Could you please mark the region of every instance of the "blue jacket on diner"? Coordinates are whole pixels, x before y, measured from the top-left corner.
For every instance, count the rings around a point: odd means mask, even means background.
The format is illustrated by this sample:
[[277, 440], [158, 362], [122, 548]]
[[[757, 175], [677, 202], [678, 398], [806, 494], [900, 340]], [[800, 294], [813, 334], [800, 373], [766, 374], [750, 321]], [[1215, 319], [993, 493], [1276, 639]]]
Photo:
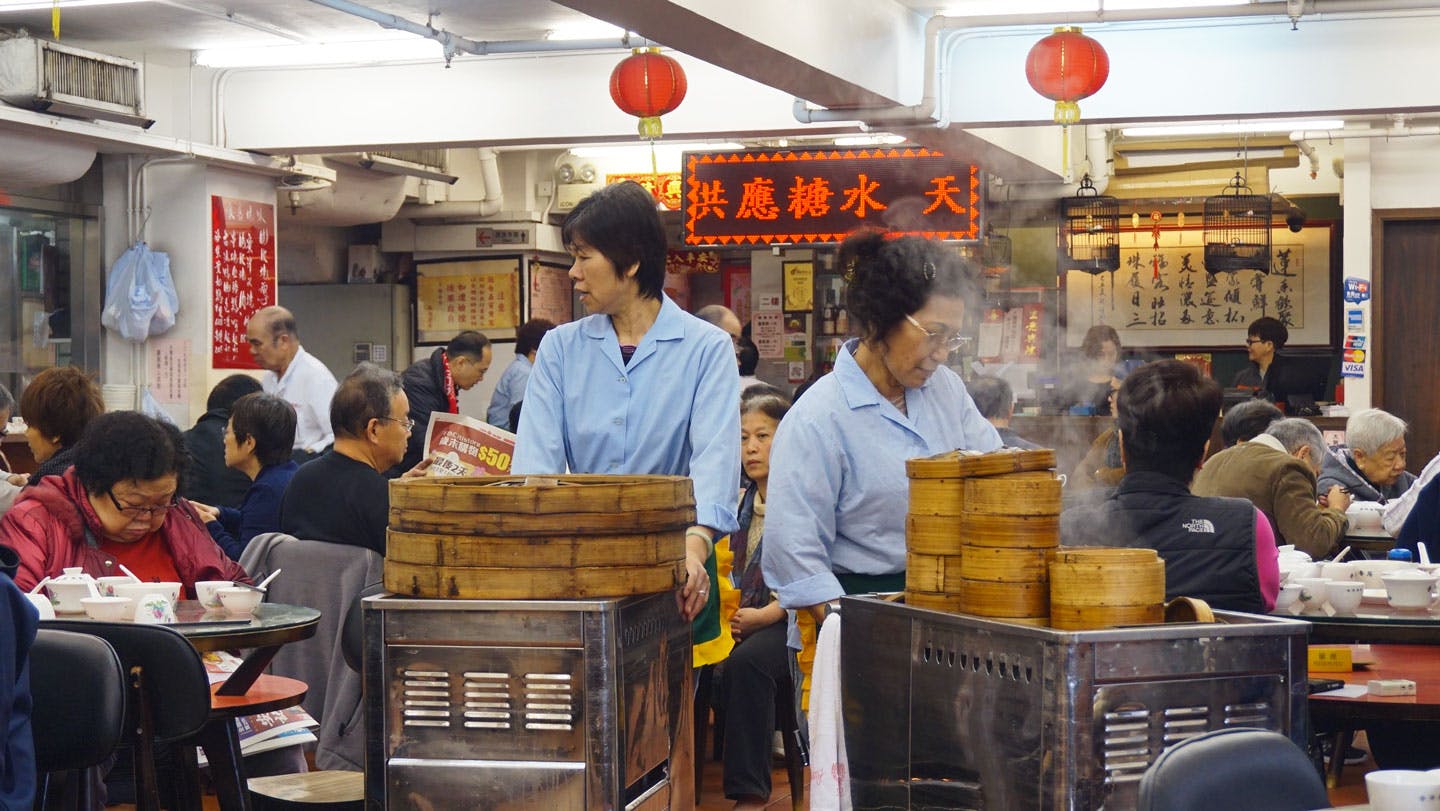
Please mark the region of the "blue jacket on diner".
[[0, 748], [0, 809], [28, 809], [32, 806], [37, 780], [32, 725], [32, 698], [30, 690], [28, 655], [37, 631], [38, 615], [34, 607], [8, 576], [0, 575], [0, 730], [4, 730], [6, 738]]
[[298, 467], [296, 462], [288, 460], [282, 463], [263, 467], [247, 491], [239, 508], [220, 507], [218, 520], [207, 523], [207, 527], [212, 537], [230, 559], [238, 561], [246, 545], [258, 534], [280, 531], [280, 507], [283, 494]]

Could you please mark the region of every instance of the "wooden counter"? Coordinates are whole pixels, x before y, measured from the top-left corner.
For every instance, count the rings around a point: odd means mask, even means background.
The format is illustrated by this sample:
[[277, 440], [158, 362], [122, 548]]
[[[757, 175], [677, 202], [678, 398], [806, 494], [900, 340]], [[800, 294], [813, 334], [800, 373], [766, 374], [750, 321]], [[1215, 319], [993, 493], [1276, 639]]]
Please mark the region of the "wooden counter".
[[33, 457], [28, 444], [23, 434], [7, 434], [0, 437], [0, 450], [8, 461], [10, 466], [10, 472], [21, 473], [31, 473], [35, 471], [37, 464]]

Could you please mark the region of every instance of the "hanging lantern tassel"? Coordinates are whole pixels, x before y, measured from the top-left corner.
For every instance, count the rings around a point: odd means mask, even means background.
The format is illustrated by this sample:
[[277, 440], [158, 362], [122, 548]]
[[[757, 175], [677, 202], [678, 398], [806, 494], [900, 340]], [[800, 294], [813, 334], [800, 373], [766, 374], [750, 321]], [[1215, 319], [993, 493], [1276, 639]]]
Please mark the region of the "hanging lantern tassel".
[[683, 69], [676, 60], [661, 53], [659, 48], [636, 49], [613, 69], [610, 79], [610, 92], [613, 100], [621, 110], [640, 119], [638, 129], [640, 137], [652, 141], [663, 136], [660, 116], [675, 110], [684, 99], [687, 88], [687, 80]]
[[1043, 96], [1055, 101], [1054, 122], [1062, 126], [1062, 170], [1069, 175], [1069, 126], [1080, 121], [1080, 109], [1077, 102], [1097, 92], [1107, 80], [1109, 69], [1108, 55], [1099, 42], [1083, 34], [1080, 27], [1063, 26], [1055, 28], [1053, 33], [1037, 42], [1030, 50], [1026, 62], [1026, 77], [1033, 89]]

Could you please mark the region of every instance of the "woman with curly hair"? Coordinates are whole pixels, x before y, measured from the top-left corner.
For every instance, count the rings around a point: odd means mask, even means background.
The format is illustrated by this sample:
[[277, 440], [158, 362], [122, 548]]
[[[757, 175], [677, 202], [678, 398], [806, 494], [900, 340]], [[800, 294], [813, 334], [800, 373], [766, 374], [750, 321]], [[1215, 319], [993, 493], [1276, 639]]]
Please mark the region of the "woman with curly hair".
[[63, 474], [74, 462], [74, 447], [89, 422], [105, 410], [100, 388], [86, 372], [74, 367], [52, 367], [41, 371], [23, 390], [19, 403], [20, 413], [26, 424], [25, 436], [38, 467], [29, 479], [29, 486], [37, 485], [46, 476]]
[[841, 243], [838, 261], [848, 280], [844, 303], [860, 336], [844, 344], [831, 371], [795, 402], [776, 432], [771, 460], [763, 569], [783, 608], [807, 610], [819, 622], [825, 604], [847, 593], [902, 590], [905, 582], [905, 517], [909, 492], [904, 460], [959, 449], [992, 451], [1002, 446], [998, 432], [979, 412], [959, 376], [943, 364], [964, 339], [966, 306], [979, 300], [978, 267], [944, 244], [913, 237], [887, 238], [879, 232], [861, 232]]

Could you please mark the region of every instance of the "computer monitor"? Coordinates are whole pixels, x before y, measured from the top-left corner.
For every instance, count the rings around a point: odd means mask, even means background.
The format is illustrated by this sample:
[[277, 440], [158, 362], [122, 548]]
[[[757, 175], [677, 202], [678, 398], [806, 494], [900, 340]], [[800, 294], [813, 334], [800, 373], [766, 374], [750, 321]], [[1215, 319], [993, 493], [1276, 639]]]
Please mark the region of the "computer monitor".
[[1290, 413], [1295, 414], [1298, 407], [1312, 406], [1319, 401], [1328, 401], [1333, 399], [1332, 373], [1338, 369], [1338, 356], [1328, 349], [1288, 351], [1282, 354], [1282, 366], [1268, 383], [1267, 388], [1274, 394], [1276, 401], [1283, 401], [1291, 406]]

